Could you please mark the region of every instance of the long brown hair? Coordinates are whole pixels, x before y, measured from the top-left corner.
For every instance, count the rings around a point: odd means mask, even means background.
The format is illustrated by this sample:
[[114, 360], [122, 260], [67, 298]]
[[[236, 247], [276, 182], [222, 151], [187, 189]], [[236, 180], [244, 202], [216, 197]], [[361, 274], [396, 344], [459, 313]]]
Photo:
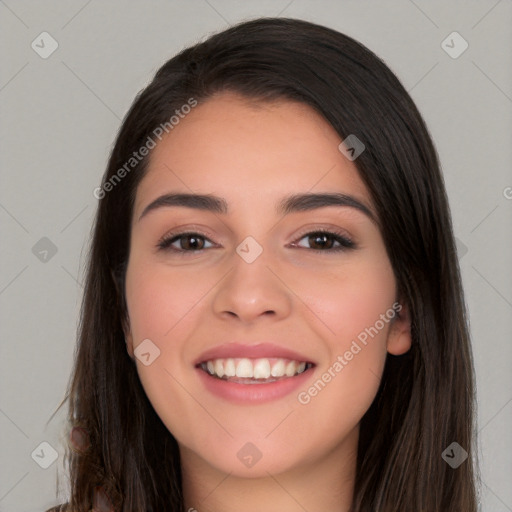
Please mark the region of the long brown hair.
[[[116, 511], [184, 511], [178, 444], [151, 406], [138, 377], [135, 364], [127, 354], [123, 330], [126, 313], [124, 278], [129, 251], [131, 214], [137, 186], [147, 169], [149, 154], [130, 168], [125, 164], [155, 133], [169, 118], [192, 98], [200, 104], [221, 91], [234, 91], [256, 101], [291, 99], [311, 106], [328, 121], [343, 139], [354, 133], [367, 147], [355, 163], [376, 207], [386, 248], [397, 280], [399, 293], [410, 308], [412, 347], [404, 356], [388, 355], [378, 394], [361, 422], [353, 506], [353, 512], [476, 511], [476, 461], [474, 373], [462, 287], [447, 198], [436, 152], [422, 117], [401, 83], [383, 61], [355, 40], [332, 29], [297, 19], [261, 18], [235, 25], [176, 55], [160, 68], [151, 83], [137, 96], [121, 126], [98, 194], [99, 202], [89, 254], [74, 367], [64, 402], [69, 399], [69, 428], [80, 426], [89, 434], [89, 447], [81, 451], [70, 449], [66, 459], [69, 466], [71, 493], [68, 511], [83, 512], [90, 510], [94, 489], [101, 485]], [[468, 459], [454, 469], [442, 455], [454, 441], [470, 454]]]

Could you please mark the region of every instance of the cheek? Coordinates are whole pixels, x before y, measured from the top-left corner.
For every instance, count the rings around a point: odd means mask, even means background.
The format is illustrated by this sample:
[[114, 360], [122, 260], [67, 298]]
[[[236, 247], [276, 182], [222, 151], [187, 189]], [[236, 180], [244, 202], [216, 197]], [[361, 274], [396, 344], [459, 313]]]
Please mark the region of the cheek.
[[[167, 425], [170, 430], [185, 435], [180, 429], [183, 425], [190, 425], [198, 413], [196, 404], [184, 390], [183, 385], [190, 377], [190, 358], [187, 353], [188, 339], [200, 321], [206, 303], [205, 298], [217, 280], [214, 275], [194, 272], [172, 270], [161, 265], [150, 265], [133, 258], [128, 267], [126, 278], [126, 297], [134, 350], [144, 340], [148, 339], [155, 344], [160, 352], [151, 364], [147, 366], [136, 360], [139, 377], [147, 395], [154, 408]], [[179, 421], [172, 412], [180, 410]]]
[[336, 416], [341, 414], [350, 419], [361, 417], [371, 404], [378, 389], [387, 354], [386, 340], [395, 313], [392, 308], [396, 298], [396, 290], [394, 274], [388, 259], [377, 254], [371, 260], [367, 260], [329, 277], [315, 280], [317, 284], [313, 293], [311, 285], [306, 302], [316, 314], [317, 333], [327, 340], [328, 354], [318, 371], [315, 380], [299, 401], [319, 414], [330, 418], [334, 421], [325, 425], [340, 424], [336, 420]]
[[131, 328], [135, 343], [145, 338], [152, 338], [159, 339], [163, 342], [172, 330], [185, 319], [193, 315], [193, 311], [211, 286], [212, 278], [197, 279], [185, 272], [170, 271], [156, 266], [134, 264], [128, 267], [126, 286], [127, 305]]
[[[322, 337], [329, 337], [331, 349], [338, 353], [342, 353], [349, 348], [352, 340], [364, 339], [364, 334], [376, 326], [380, 336], [374, 335], [374, 338], [385, 338], [389, 327], [389, 320], [382, 322], [381, 317], [389, 311], [396, 299], [396, 288], [393, 270], [386, 256], [376, 252], [375, 256], [368, 258], [335, 272], [324, 275], [317, 273], [309, 279], [302, 279], [302, 289], [299, 293], [316, 317], [316, 323], [321, 331]], [[301, 285], [297, 280], [295, 290]]]
[[136, 359], [138, 375], [147, 397], [155, 410], [170, 431], [179, 439], [186, 438], [189, 434], [187, 427], [197, 420], [198, 412], [196, 404], [184, 390], [182, 383], [186, 381], [188, 368], [183, 357], [187, 336], [197, 318], [195, 316], [197, 303], [206, 291], [193, 284], [194, 279], [184, 273], [173, 272], [171, 276], [165, 268], [140, 264], [133, 260], [128, 268], [126, 279], [126, 296], [134, 349], [144, 340], [149, 339], [155, 344], [159, 351], [158, 356], [147, 366]]

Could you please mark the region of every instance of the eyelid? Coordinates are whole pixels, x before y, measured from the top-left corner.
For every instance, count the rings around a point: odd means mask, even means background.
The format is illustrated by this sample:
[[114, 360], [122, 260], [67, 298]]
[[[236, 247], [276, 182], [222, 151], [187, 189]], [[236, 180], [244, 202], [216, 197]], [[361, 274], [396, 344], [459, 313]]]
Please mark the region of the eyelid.
[[160, 241], [165, 240], [171, 237], [188, 234], [197, 234], [209, 239], [212, 242], [211, 238], [214, 238], [214, 235], [206, 229], [193, 224], [188, 224], [184, 227], [178, 226], [167, 231], [159, 240]]
[[296, 239], [299, 237], [301, 238], [308, 234], [321, 232], [330, 234], [334, 234], [339, 236], [350, 241], [350, 242], [354, 242], [353, 238], [348, 231], [342, 228], [334, 226], [327, 226], [309, 225], [306, 227], [301, 229], [298, 234], [293, 237]]
[[[359, 246], [357, 244], [353, 239], [345, 230], [336, 227], [311, 227], [310, 227], [302, 231], [302, 233], [294, 237], [295, 241], [291, 245], [298, 248], [303, 249], [317, 253], [321, 253], [330, 254], [355, 249]], [[298, 242], [308, 235], [316, 234], [318, 233], [330, 235], [333, 239], [334, 237], [340, 246], [326, 250], [318, 249], [314, 249], [298, 246]]]
[[[165, 233], [157, 242], [156, 247], [158, 251], [158, 249], [165, 250], [169, 248], [163, 245], [176, 237], [177, 240], [181, 237], [188, 235], [199, 235], [210, 243], [215, 244], [215, 242], [211, 239], [214, 238], [203, 230], [192, 225], [186, 228], [181, 229], [179, 228], [175, 228]], [[197, 251], [182, 251], [179, 249], [175, 249], [175, 252], [199, 252]]]

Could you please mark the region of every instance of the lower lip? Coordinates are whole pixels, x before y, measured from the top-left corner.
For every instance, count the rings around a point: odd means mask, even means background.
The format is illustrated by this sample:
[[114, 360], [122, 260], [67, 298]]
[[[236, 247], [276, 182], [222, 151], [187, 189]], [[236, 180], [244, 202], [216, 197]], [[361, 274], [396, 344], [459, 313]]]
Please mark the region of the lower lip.
[[239, 404], [248, 403], [261, 403], [279, 399], [288, 395], [299, 388], [305, 385], [306, 381], [310, 378], [313, 368], [306, 370], [302, 373], [295, 376], [272, 382], [259, 384], [242, 384], [225, 380], [212, 376], [200, 368], [195, 368], [208, 391], [222, 398]]

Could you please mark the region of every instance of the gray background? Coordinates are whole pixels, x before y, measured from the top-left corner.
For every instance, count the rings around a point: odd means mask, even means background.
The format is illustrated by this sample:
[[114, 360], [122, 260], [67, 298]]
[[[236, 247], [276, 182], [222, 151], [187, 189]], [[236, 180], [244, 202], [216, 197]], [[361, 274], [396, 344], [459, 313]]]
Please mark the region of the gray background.
[[[59, 500], [65, 499], [68, 491], [62, 463], [65, 407], [47, 423], [64, 395], [71, 368], [83, 275], [84, 251], [97, 202], [92, 192], [99, 184], [120, 121], [138, 91], [146, 85], [158, 67], [180, 49], [232, 23], [258, 16], [288, 16], [314, 21], [353, 36], [381, 56], [402, 81], [425, 118], [440, 155], [451, 205], [471, 323], [479, 400], [478, 430], [482, 475], [482, 511], [512, 511], [511, 462], [512, 391], [510, 366], [512, 361], [512, 215], [512, 129], [512, 1], [341, 1], [271, 0], [260, 1], [210, 0], [131, 2], [87, 0], [46, 2], [0, 0], [1, 51], [0, 100], [1, 104], [2, 184], [0, 191], [0, 219], [2, 235], [0, 290], [1, 323], [0, 452], [0, 511], [40, 511], [56, 502], [56, 482], [59, 475]], [[440, 44], [455, 30], [470, 44], [457, 59], [448, 55]], [[49, 50], [49, 38], [42, 44], [40, 34], [46, 30], [58, 43], [58, 49], [45, 60], [31, 47], [32, 40]], [[37, 462], [49, 461], [50, 450], [41, 444], [46, 441], [58, 451], [58, 458], [45, 470]], [[449, 44], [459, 51], [460, 41]]]

